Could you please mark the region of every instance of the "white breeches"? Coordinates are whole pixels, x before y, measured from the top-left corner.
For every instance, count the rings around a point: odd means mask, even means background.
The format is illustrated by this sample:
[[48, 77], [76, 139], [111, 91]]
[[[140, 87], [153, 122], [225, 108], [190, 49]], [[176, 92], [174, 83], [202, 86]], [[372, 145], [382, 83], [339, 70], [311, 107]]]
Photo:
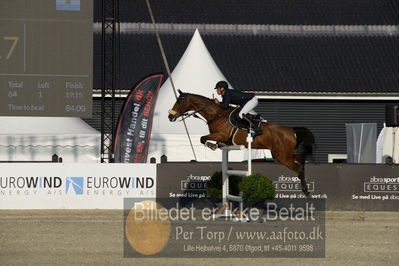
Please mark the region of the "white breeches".
[[253, 115], [254, 115], [258, 114], [253, 110], [258, 104], [258, 100], [256, 96], [254, 97], [244, 105], [239, 113], [239, 117], [242, 119], [243, 118], [243, 114], [249, 113]]

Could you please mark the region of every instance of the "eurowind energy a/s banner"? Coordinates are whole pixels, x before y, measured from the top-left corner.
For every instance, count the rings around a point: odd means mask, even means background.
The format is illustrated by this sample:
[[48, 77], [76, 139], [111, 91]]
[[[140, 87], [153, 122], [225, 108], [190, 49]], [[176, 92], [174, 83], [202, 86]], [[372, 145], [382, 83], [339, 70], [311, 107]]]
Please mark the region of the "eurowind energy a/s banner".
[[120, 163], [146, 163], [151, 133], [153, 115], [159, 90], [163, 80], [163, 74], [154, 74], [143, 79], [130, 93], [123, 107], [120, 115], [116, 133], [114, 149], [115, 157], [115, 162]]

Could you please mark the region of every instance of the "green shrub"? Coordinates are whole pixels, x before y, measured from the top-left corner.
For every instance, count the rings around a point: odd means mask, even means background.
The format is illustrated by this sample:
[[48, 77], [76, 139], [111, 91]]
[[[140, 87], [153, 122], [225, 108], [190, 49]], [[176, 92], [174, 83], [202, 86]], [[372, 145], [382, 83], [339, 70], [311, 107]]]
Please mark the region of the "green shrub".
[[243, 192], [243, 197], [244, 203], [248, 206], [252, 206], [260, 202], [265, 200], [274, 198], [275, 194], [275, 189], [270, 179], [260, 174], [254, 174], [249, 176], [244, 177], [242, 181], [239, 185], [239, 190]]
[[[209, 197], [216, 201], [221, 201], [222, 199], [222, 173], [223, 172], [219, 171], [214, 173], [209, 181], [207, 181], [207, 192]], [[239, 191], [239, 184], [242, 178], [241, 178], [237, 176], [230, 176], [229, 179], [229, 193], [232, 195], [238, 195]]]

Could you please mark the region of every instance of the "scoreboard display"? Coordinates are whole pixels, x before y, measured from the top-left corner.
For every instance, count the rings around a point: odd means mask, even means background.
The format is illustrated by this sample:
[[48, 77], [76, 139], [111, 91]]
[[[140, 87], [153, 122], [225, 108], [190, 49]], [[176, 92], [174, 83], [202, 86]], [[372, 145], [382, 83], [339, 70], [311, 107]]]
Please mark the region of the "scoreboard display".
[[93, 0], [0, 0], [0, 116], [48, 116], [81, 117], [92, 117], [93, 34]]

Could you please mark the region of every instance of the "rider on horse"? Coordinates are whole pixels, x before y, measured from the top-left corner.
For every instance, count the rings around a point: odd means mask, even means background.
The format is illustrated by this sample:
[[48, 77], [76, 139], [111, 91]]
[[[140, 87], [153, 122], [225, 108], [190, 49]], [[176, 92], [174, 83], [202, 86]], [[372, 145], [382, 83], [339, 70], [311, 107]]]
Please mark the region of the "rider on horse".
[[219, 104], [219, 106], [225, 109], [229, 108], [229, 104], [232, 104], [236, 105], [241, 106], [241, 111], [239, 112], [239, 116], [242, 120], [244, 118], [252, 124], [255, 135], [259, 135], [262, 133], [262, 129], [259, 127], [260, 123], [259, 124], [260, 118], [254, 110], [254, 109], [258, 104], [258, 100], [254, 93], [246, 93], [236, 90], [228, 88], [228, 83], [225, 81], [220, 81], [216, 83], [215, 88], [218, 94], [222, 96], [223, 101], [219, 103], [219, 101], [215, 98], [215, 102]]

